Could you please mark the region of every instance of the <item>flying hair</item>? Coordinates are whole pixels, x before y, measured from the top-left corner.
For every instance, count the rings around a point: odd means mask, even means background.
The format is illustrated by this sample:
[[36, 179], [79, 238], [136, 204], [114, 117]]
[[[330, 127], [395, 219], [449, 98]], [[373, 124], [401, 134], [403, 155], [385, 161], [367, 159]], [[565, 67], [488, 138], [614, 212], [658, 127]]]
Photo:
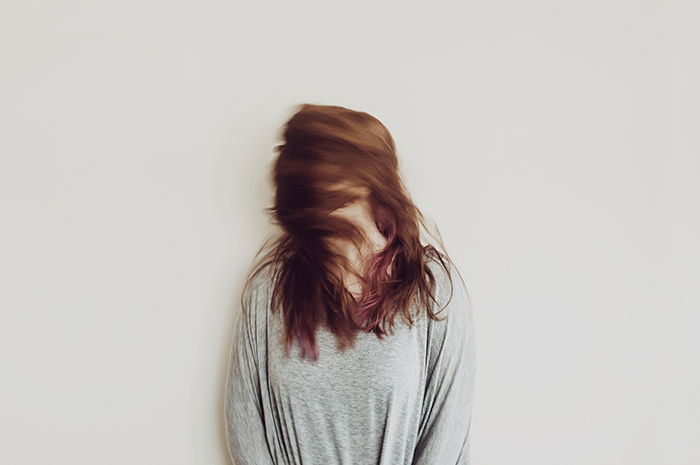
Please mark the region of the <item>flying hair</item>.
[[[412, 308], [425, 309], [430, 318], [439, 320], [433, 308], [436, 278], [427, 263], [432, 259], [445, 269], [452, 285], [451, 264], [437, 226], [433, 224], [440, 250], [433, 245], [422, 245], [422, 230], [433, 237], [420, 210], [414, 205], [401, 178], [395, 143], [388, 129], [376, 118], [367, 113], [338, 106], [303, 103], [297, 106], [294, 113], [282, 128], [282, 143], [274, 147], [278, 154], [270, 173], [275, 192], [273, 206], [263, 209], [281, 229], [281, 235], [267, 239], [256, 253], [256, 261], [245, 283], [243, 296], [255, 275], [270, 265], [272, 272], [271, 311], [282, 311], [285, 326], [284, 343], [287, 357], [297, 340], [303, 358], [318, 360], [319, 351], [316, 341], [316, 329], [322, 324], [335, 335], [340, 351], [353, 346], [358, 331], [373, 332], [380, 338], [392, 333], [397, 315], [410, 326], [414, 323]], [[366, 202], [377, 228], [386, 240], [386, 247], [372, 255], [361, 270], [354, 270], [348, 259], [331, 247], [330, 240], [345, 240], [358, 249], [368, 240], [363, 230], [347, 219], [329, 214], [337, 209], [355, 202]], [[341, 272], [354, 275], [363, 288], [360, 297], [356, 299], [344, 286]]]

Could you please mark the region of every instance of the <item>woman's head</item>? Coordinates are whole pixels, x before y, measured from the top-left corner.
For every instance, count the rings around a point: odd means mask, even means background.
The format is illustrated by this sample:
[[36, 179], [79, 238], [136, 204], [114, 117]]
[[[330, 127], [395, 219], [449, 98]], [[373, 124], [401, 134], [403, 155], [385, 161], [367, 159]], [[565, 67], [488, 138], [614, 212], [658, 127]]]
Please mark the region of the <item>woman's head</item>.
[[[298, 339], [304, 356], [316, 359], [315, 329], [324, 323], [338, 338], [343, 348], [354, 341], [357, 330], [373, 331], [380, 337], [391, 331], [396, 314], [401, 314], [405, 321], [412, 323], [410, 307], [417, 296], [430, 315], [434, 279], [425, 259], [431, 255], [440, 261], [446, 257], [430, 246], [424, 247], [420, 241], [421, 212], [412, 202], [401, 179], [394, 140], [388, 130], [378, 119], [366, 113], [338, 106], [302, 104], [283, 127], [283, 143], [275, 147], [278, 154], [271, 174], [275, 191], [274, 206], [266, 209], [283, 231], [257, 269], [271, 263], [275, 265], [275, 285], [273, 291], [273, 311], [280, 303], [285, 316], [287, 352]], [[353, 268], [345, 256], [331, 245], [343, 240], [362, 251], [370, 239], [361, 221], [371, 222], [385, 239], [385, 246], [371, 258], [365, 273], [357, 276], [363, 286], [363, 293], [357, 301], [350, 296], [336, 270]]]
[[356, 228], [330, 213], [353, 203], [366, 203], [376, 221], [385, 221], [376, 225], [387, 238], [394, 234], [392, 216], [387, 214], [387, 210], [406, 209], [409, 205], [398, 172], [398, 162], [392, 137], [384, 125], [371, 115], [341, 107], [304, 104], [286, 123], [283, 134], [283, 143], [275, 148], [280, 153], [274, 165], [273, 182], [276, 190], [274, 211], [275, 219], [283, 229], [300, 242], [322, 242], [327, 236], [342, 237], [361, 243], [366, 240]]

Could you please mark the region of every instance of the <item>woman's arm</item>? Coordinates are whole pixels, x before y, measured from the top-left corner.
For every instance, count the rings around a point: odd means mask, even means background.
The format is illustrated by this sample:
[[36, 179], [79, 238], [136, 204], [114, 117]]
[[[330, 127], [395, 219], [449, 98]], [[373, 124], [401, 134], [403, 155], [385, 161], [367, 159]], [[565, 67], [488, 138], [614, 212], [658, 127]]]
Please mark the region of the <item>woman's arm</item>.
[[[444, 321], [429, 321], [432, 326], [429, 338], [429, 364], [418, 439], [413, 460], [413, 465], [470, 465], [470, 429], [473, 406], [473, 398], [476, 362], [476, 350], [471, 302], [466, 288], [457, 274], [453, 272], [454, 294], [452, 299], [445, 309], [438, 313], [439, 318], [448, 315]], [[447, 289], [443, 292], [438, 309], [444, 306], [449, 294], [450, 284], [442, 282]]]
[[231, 346], [226, 382], [225, 399], [225, 425], [227, 445], [230, 456], [236, 465], [273, 465], [266, 436], [258, 371], [254, 317], [256, 301], [257, 289], [251, 289], [244, 299], [242, 311], [236, 323]]

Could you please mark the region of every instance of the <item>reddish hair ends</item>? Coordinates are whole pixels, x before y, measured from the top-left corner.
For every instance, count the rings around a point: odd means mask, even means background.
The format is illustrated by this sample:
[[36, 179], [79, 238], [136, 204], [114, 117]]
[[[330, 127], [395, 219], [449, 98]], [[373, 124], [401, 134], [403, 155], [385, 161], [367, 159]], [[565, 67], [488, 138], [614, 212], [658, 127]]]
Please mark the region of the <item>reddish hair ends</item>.
[[[392, 333], [396, 317], [400, 316], [409, 326], [413, 324], [412, 307], [425, 308], [430, 318], [438, 319], [433, 307], [436, 278], [428, 265], [429, 259], [440, 263], [452, 280], [447, 263], [452, 263], [448, 255], [431, 245], [421, 245], [420, 226], [427, 230], [422, 213], [413, 203], [401, 179], [395, 143], [388, 129], [376, 118], [367, 113], [339, 106], [307, 104], [298, 105], [295, 112], [283, 127], [283, 143], [274, 147], [278, 153], [271, 174], [275, 190], [274, 205], [265, 209], [282, 231], [280, 235], [265, 242], [256, 255], [260, 256], [265, 248], [270, 248], [253, 267], [244, 286], [244, 294], [254, 276], [268, 266], [272, 267], [272, 311], [283, 311], [285, 327], [285, 354], [298, 342], [302, 357], [317, 361], [319, 352], [316, 342], [316, 329], [323, 324], [335, 335], [341, 350], [353, 345], [358, 331], [374, 332], [379, 338]], [[362, 285], [362, 295], [356, 299], [345, 287], [338, 270], [352, 270], [349, 260], [329, 246], [329, 240], [345, 240], [359, 248], [366, 240], [363, 230], [347, 219], [331, 215], [334, 210], [357, 201], [366, 202], [377, 228], [386, 240], [386, 246], [371, 256], [362, 272], [354, 274]], [[442, 240], [438, 239], [441, 249], [445, 250]]]

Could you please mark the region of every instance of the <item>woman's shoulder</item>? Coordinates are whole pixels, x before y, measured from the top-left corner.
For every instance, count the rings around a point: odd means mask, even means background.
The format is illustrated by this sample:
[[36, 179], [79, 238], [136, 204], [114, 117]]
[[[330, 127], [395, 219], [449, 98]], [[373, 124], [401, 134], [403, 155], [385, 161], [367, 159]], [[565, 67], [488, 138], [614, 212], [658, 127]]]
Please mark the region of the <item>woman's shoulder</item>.
[[275, 265], [273, 262], [269, 262], [257, 267], [249, 273], [248, 278], [250, 291], [254, 291], [259, 292], [266, 289], [272, 285], [275, 272]]
[[437, 285], [444, 289], [446, 285], [449, 289], [451, 283], [458, 274], [457, 267], [454, 263], [448, 256], [433, 249], [431, 250], [427, 250], [425, 254], [425, 264], [429, 269]]
[[434, 253], [426, 255], [426, 264], [430, 269], [435, 281], [435, 286], [434, 295], [436, 300], [434, 312], [441, 318], [446, 315], [457, 314], [461, 317], [469, 316], [472, 310], [471, 301], [467, 287], [456, 264], [450, 258], [443, 254], [438, 255]]
[[256, 320], [261, 311], [265, 312], [268, 308], [275, 272], [275, 268], [273, 264], [269, 263], [262, 266], [259, 266], [249, 272], [241, 294], [242, 313], [246, 318]]

